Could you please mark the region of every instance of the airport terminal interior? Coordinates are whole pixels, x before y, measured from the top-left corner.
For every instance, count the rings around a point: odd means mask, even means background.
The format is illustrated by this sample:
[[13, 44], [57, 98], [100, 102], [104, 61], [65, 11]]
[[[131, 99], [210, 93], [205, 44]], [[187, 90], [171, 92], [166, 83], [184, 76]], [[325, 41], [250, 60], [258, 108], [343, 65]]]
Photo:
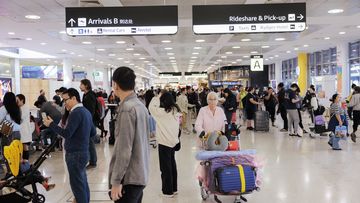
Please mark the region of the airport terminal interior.
[[[39, 203], [91, 202], [96, 203], [114, 202], [109, 196], [114, 179], [108, 176], [113, 157], [136, 153], [132, 148], [142, 151], [147, 160], [137, 160], [139, 156], [129, 156], [130, 163], [145, 162], [135, 166], [123, 166], [127, 171], [120, 178], [124, 186], [129, 174], [141, 171], [148, 175], [142, 197], [137, 200], [122, 201], [120, 197], [116, 202], [171, 203], [223, 202], [276, 203], [353, 203], [360, 202], [359, 184], [360, 146], [356, 139], [359, 134], [356, 130], [360, 122], [360, 62], [360, 0], [45, 0], [0, 0], [0, 147], [0, 203], [32, 202]], [[69, 124], [61, 124], [78, 106], [67, 109], [71, 102], [70, 88], [74, 88], [83, 100], [88, 91], [96, 93], [95, 113], [100, 115], [97, 121], [93, 117], [96, 136], [86, 139], [96, 147], [97, 161], [81, 168], [86, 172], [90, 195], [89, 200], [81, 200], [75, 186], [70, 184], [71, 165], [81, 165], [66, 161], [66, 143], [53, 125], [45, 125], [52, 113], [44, 111], [46, 102], [61, 115], [60, 127], [66, 130]], [[149, 121], [142, 130], [137, 124], [146, 119], [137, 117], [135, 136], [145, 137], [146, 145], [134, 146], [136, 138], [129, 151], [121, 151], [128, 129], [120, 123], [128, 98], [121, 100], [119, 78], [123, 78], [122, 85], [132, 80], [135, 84], [136, 101], [142, 102], [134, 111], [145, 110]], [[165, 95], [171, 95], [171, 101], [179, 106], [176, 126], [152, 108], [159, 108], [165, 116]], [[171, 152], [175, 156], [177, 172], [177, 188], [168, 193], [164, 185], [169, 185], [169, 173], [174, 174], [174, 165], [163, 159]], [[26, 99], [25, 106], [30, 114], [24, 117], [22, 108], [6, 100], [10, 94], [21, 100], [21, 93]], [[19, 124], [9, 124], [4, 121], [15, 122], [10, 107], [21, 109], [21, 122], [30, 122], [28, 129]], [[134, 71], [136, 79], [115, 75], [125, 67]], [[84, 80], [90, 83], [90, 90], [84, 89]], [[31, 135], [30, 141], [24, 141], [23, 134]], [[168, 145], [170, 139], [175, 139], [177, 144]], [[117, 164], [129, 162], [119, 159]], [[42, 178], [36, 184], [35, 176]], [[20, 134], [20, 141], [13, 135]], [[92, 152], [86, 153], [92, 159]]]

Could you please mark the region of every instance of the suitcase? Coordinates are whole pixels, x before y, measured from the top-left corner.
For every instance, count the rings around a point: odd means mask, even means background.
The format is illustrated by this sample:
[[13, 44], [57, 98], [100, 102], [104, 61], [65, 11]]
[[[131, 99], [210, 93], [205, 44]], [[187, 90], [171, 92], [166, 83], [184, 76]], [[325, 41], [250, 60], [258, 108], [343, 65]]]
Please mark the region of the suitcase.
[[227, 151], [239, 151], [240, 147], [239, 149], [239, 141], [237, 140], [233, 141], [229, 141], [229, 145], [228, 146]]
[[245, 165], [233, 165], [231, 166], [227, 166], [221, 167], [215, 170], [215, 185], [218, 191], [223, 194], [231, 193], [232, 192], [249, 193], [257, 189], [255, 182], [256, 182], [256, 174], [253, 167]]
[[255, 112], [254, 129], [256, 131], [269, 131], [269, 113], [266, 111], [260, 110], [256, 112]]
[[109, 128], [110, 134], [109, 141], [109, 145], [114, 145], [115, 141], [115, 120], [111, 120], [109, 123]]

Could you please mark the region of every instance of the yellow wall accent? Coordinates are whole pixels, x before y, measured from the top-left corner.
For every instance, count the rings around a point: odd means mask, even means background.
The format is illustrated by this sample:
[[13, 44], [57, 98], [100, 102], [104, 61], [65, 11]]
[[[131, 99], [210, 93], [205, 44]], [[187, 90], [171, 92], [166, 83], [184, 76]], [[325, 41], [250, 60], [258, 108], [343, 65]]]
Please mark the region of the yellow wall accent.
[[307, 53], [299, 53], [298, 56], [298, 65], [300, 72], [298, 79], [298, 84], [301, 92], [300, 95], [304, 96], [306, 94], [307, 86]]

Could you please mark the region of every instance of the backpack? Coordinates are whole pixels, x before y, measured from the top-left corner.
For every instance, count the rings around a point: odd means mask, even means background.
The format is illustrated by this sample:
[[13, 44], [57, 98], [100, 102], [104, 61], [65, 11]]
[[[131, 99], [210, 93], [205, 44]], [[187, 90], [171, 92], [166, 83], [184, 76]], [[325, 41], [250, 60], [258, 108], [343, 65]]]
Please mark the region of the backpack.
[[101, 104], [98, 99], [97, 97], [96, 99], [96, 104], [95, 108], [94, 119], [95, 121], [99, 121], [101, 120], [103, 116], [104, 110]]

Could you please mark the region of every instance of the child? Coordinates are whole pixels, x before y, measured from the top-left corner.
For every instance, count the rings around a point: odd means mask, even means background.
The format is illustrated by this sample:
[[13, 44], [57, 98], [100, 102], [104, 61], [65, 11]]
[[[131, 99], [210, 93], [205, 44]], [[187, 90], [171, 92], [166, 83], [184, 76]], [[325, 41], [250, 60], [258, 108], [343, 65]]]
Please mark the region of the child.
[[335, 131], [337, 126], [348, 126], [348, 124], [346, 112], [344, 108], [340, 107], [339, 103], [340, 101], [340, 95], [338, 94], [334, 94], [330, 100], [332, 102], [330, 108], [330, 119], [328, 127], [328, 130], [331, 131], [330, 138], [330, 139], [328, 143], [332, 148], [334, 150], [341, 150], [339, 143], [340, 139], [342, 139], [346, 138], [346, 134], [341, 136], [342, 135], [336, 135]]

